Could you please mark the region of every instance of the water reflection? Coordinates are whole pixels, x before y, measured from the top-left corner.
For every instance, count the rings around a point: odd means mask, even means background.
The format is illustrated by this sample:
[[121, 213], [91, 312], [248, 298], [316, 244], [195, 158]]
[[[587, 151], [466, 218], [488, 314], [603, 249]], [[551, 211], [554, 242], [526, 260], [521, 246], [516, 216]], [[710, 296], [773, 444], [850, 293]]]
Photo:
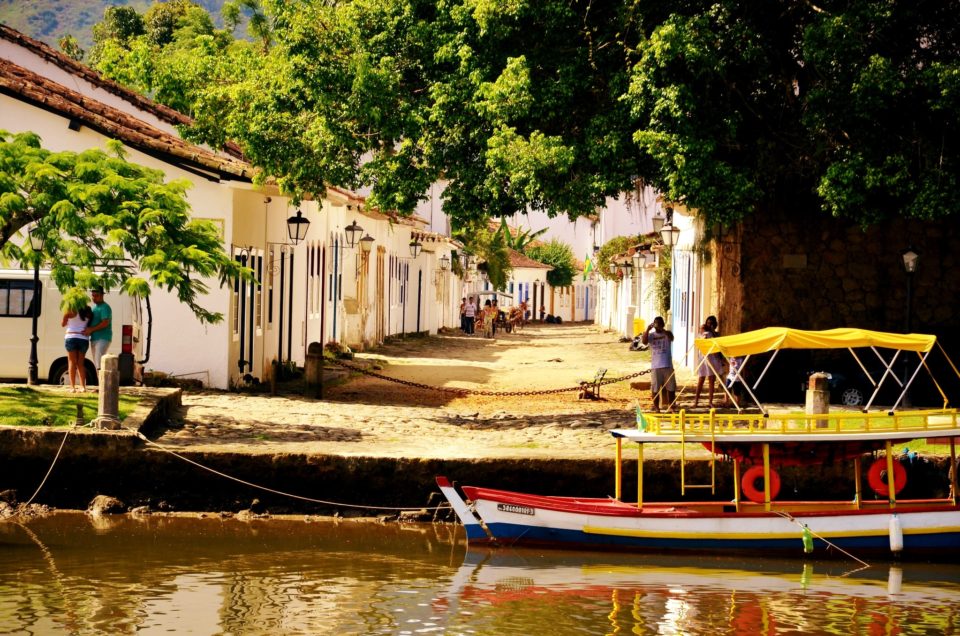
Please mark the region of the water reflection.
[[140, 633], [250, 634], [307, 633], [369, 634], [442, 633], [514, 634], [525, 633], [689, 634], [693, 633], [778, 634], [803, 631], [822, 633], [960, 633], [960, 567], [912, 564], [897, 568], [878, 566], [850, 573], [846, 564], [711, 558], [683, 559], [628, 555], [497, 550], [465, 553], [461, 531], [456, 526], [404, 526], [345, 521], [260, 520], [250, 521], [125, 516], [95, 525], [84, 515], [59, 514], [22, 523], [0, 522], [0, 633], [47, 634]]

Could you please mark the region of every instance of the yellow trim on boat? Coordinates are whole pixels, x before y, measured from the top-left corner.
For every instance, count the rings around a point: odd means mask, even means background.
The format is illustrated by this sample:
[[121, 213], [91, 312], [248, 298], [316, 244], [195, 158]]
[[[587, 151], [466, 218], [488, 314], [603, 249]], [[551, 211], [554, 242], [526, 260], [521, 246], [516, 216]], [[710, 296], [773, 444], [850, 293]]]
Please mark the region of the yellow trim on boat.
[[[582, 531], [586, 534], [643, 538], [697, 539], [749, 540], [801, 538], [799, 528], [794, 532], [772, 533], [756, 532], [718, 534], [715, 530], [700, 532], [690, 532], [662, 531], [607, 528], [596, 526], [583, 526]], [[817, 531], [817, 536], [825, 538], [838, 538], [862, 536], [885, 536], [889, 534], [889, 530], [884, 528], [875, 530]], [[960, 526], [903, 529], [904, 535], [913, 535], [960, 532]]]

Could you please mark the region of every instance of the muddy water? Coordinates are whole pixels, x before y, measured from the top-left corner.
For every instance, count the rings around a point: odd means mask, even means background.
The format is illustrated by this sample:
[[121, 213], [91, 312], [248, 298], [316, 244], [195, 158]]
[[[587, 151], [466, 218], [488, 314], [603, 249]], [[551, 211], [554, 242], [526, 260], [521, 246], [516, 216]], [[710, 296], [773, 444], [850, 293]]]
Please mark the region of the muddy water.
[[425, 634], [613, 634], [960, 633], [960, 566], [908, 564], [896, 568], [886, 564], [853, 573], [851, 563], [688, 558], [520, 551], [466, 551], [461, 531], [452, 525], [385, 525], [354, 521], [255, 520], [128, 517], [97, 521], [80, 514], [60, 514], [20, 522], [0, 521], [0, 634]]

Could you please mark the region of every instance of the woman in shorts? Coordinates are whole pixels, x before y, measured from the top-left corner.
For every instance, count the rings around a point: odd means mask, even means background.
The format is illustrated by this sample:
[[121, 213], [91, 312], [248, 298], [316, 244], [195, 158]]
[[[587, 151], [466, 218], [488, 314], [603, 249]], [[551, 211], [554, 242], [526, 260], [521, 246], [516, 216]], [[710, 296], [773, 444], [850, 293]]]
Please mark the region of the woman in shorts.
[[65, 339], [65, 347], [68, 359], [68, 373], [72, 392], [77, 392], [76, 381], [78, 374], [81, 386], [80, 391], [86, 392], [85, 366], [84, 361], [89, 345], [89, 336], [83, 333], [92, 318], [92, 312], [89, 306], [85, 306], [78, 311], [69, 311], [63, 315], [62, 326], [66, 328]]

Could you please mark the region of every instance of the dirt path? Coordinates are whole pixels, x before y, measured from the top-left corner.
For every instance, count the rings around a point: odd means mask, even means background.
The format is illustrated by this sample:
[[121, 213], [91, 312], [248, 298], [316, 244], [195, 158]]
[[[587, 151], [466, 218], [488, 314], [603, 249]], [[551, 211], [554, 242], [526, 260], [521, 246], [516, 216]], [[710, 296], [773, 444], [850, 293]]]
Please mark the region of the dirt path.
[[[271, 396], [210, 392], [184, 394], [183, 428], [167, 430], [156, 442], [175, 448], [209, 452], [335, 454], [339, 455], [426, 458], [610, 458], [614, 443], [604, 430], [634, 425], [634, 405], [649, 406], [649, 392], [625, 382], [602, 387], [600, 400], [578, 400], [576, 392], [504, 397], [466, 396], [408, 386], [366, 376], [355, 376], [338, 386], [326, 388], [323, 402], [298, 396]], [[622, 376], [649, 368], [649, 354], [632, 352], [612, 334], [601, 333], [591, 324], [529, 326], [518, 334], [500, 334], [493, 340], [456, 334], [410, 338], [356, 356], [388, 376], [434, 386], [501, 391], [537, 391], [576, 386], [580, 380], [592, 378], [598, 367], [608, 369], [608, 377]]]

